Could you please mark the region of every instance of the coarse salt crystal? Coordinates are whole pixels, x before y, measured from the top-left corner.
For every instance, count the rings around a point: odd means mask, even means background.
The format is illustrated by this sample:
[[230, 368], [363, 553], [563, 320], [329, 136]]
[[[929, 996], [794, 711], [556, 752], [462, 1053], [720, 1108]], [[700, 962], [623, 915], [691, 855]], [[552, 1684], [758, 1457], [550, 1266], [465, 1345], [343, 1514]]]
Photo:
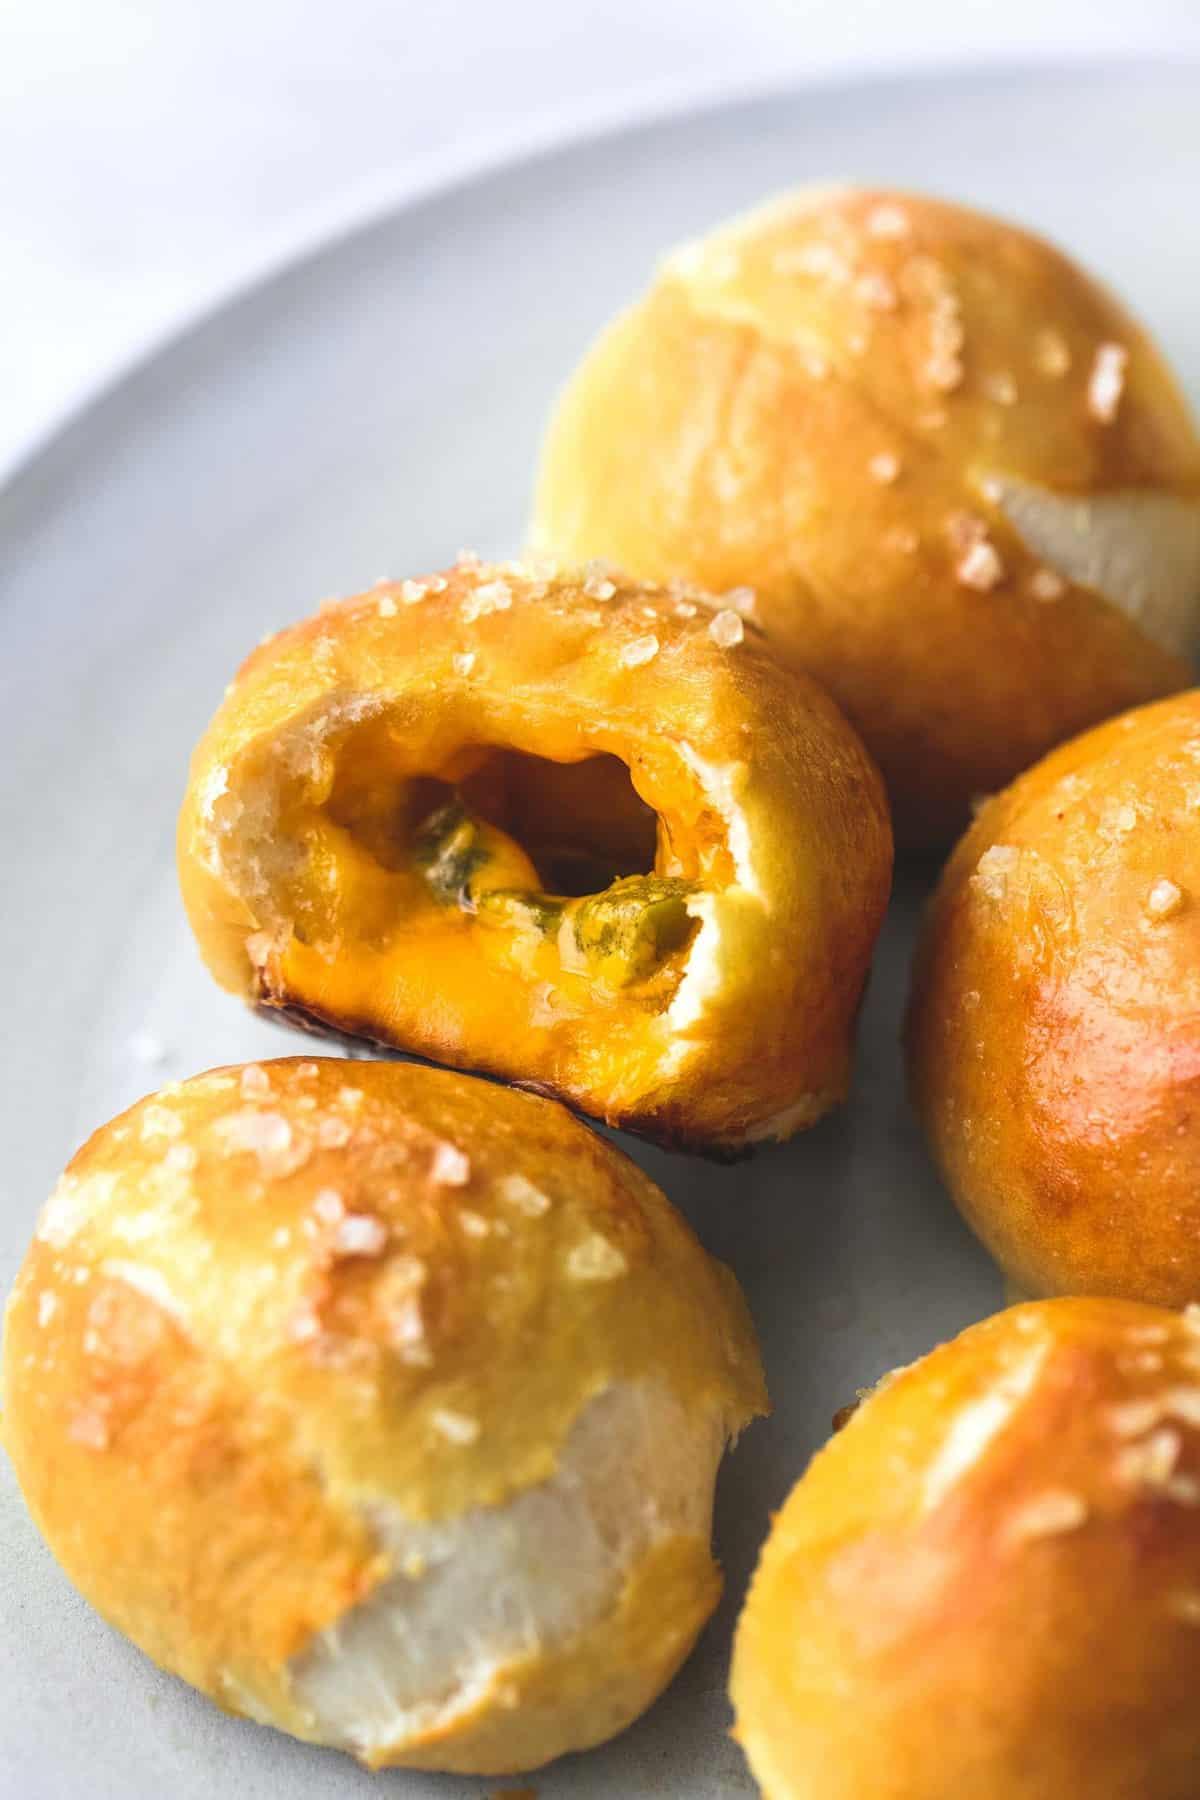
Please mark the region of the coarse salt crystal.
[[629, 641], [621, 648], [619, 660], [626, 667], [637, 667], [648, 663], [657, 655], [659, 648], [659, 641], [656, 635], [651, 633]]
[[777, 273], [796, 273], [841, 283], [849, 279], [851, 271], [845, 259], [833, 246], [823, 242], [813, 243], [777, 252], [773, 265]]
[[406, 579], [400, 585], [400, 597], [406, 606], [417, 604], [425, 598], [429, 590], [427, 584], [410, 579]]
[[316, 1131], [318, 1143], [323, 1148], [339, 1148], [348, 1143], [352, 1134], [350, 1125], [344, 1120], [335, 1116], [325, 1116], [318, 1121]]
[[1158, 1396], [1149, 1396], [1115, 1404], [1108, 1409], [1107, 1415], [1110, 1426], [1117, 1435], [1124, 1437], [1140, 1436], [1155, 1426], [1163, 1415]]
[[255, 1153], [268, 1159], [275, 1158], [289, 1149], [292, 1143], [292, 1130], [286, 1119], [279, 1113], [244, 1110], [218, 1121], [216, 1131], [230, 1149]]
[[375, 1257], [382, 1253], [387, 1243], [388, 1233], [386, 1225], [379, 1219], [371, 1215], [350, 1213], [341, 1219], [334, 1234], [333, 1247], [337, 1254], [347, 1257]]
[[242, 1094], [249, 1098], [265, 1098], [270, 1096], [272, 1090], [270, 1079], [265, 1070], [257, 1063], [245, 1065], [241, 1073], [240, 1084]]
[[[930, 385], [940, 391], [951, 392], [961, 385], [964, 374], [964, 366], [960, 358], [954, 352], [946, 351], [932, 354], [925, 366], [925, 374]], [[945, 414], [938, 414], [938, 423], [945, 423]]]
[[879, 453], [870, 458], [867, 465], [869, 475], [875, 481], [883, 485], [890, 485], [897, 480], [901, 471], [901, 465], [898, 457], [890, 453]]
[[1089, 378], [1087, 394], [1088, 411], [1099, 423], [1110, 424], [1116, 419], [1124, 388], [1129, 352], [1124, 346], [1114, 343], [1103, 343], [1097, 349]]
[[865, 306], [876, 311], [892, 311], [898, 306], [898, 296], [893, 282], [880, 271], [868, 271], [859, 277], [855, 285], [855, 291]]
[[503, 1177], [498, 1184], [500, 1194], [505, 1201], [530, 1217], [544, 1216], [551, 1208], [552, 1202], [548, 1195], [519, 1172]]
[[885, 203], [874, 207], [865, 220], [867, 234], [878, 241], [899, 241], [911, 233], [911, 223], [908, 213], [897, 205]]
[[44, 1290], [39, 1294], [36, 1317], [38, 1326], [44, 1328], [52, 1319], [57, 1309], [58, 1303], [56, 1295], [48, 1290]]
[[477, 655], [473, 652], [464, 652], [453, 655], [452, 662], [455, 672], [461, 676], [469, 675], [474, 667]]
[[744, 626], [740, 614], [731, 609], [723, 609], [714, 616], [708, 627], [709, 636], [720, 648], [730, 648], [742, 643], [744, 636]]
[[91, 1450], [103, 1450], [107, 1448], [110, 1440], [108, 1421], [97, 1408], [84, 1406], [77, 1409], [73, 1415], [68, 1428], [68, 1436], [73, 1441]]
[[443, 1142], [437, 1146], [431, 1164], [430, 1174], [436, 1184], [448, 1186], [465, 1186], [470, 1178], [470, 1163], [468, 1157], [456, 1146]]
[[1005, 406], [1013, 406], [1018, 398], [1017, 385], [1011, 373], [1004, 371], [996, 371], [985, 376], [982, 383], [985, 395], [995, 403]]
[[624, 1255], [602, 1234], [594, 1233], [572, 1248], [566, 1260], [567, 1275], [570, 1279], [579, 1281], [608, 1280], [618, 1277], [626, 1272], [628, 1266]]
[[1005, 576], [1004, 564], [993, 545], [984, 537], [969, 546], [955, 566], [956, 577], [960, 584], [978, 591], [990, 591], [1002, 582]]
[[1162, 1396], [1161, 1404], [1163, 1413], [1195, 1429], [1200, 1431], [1200, 1387], [1174, 1387]]
[[1146, 910], [1153, 918], [1162, 919], [1173, 917], [1182, 909], [1185, 901], [1184, 891], [1175, 883], [1167, 878], [1161, 877], [1152, 884], [1146, 899]]
[[317, 1218], [326, 1224], [335, 1223], [344, 1217], [345, 1207], [341, 1192], [331, 1187], [326, 1187], [319, 1190], [314, 1199], [313, 1211]]
[[1024, 1539], [1060, 1534], [1076, 1530], [1086, 1522], [1088, 1515], [1087, 1505], [1080, 1495], [1066, 1490], [1051, 1489], [1027, 1503], [1011, 1520], [1009, 1528], [1011, 1536]]
[[175, 1112], [161, 1105], [150, 1103], [143, 1108], [140, 1121], [140, 1134], [143, 1140], [158, 1136], [174, 1138], [182, 1135], [184, 1128], [183, 1122]]
[[[91, 1210], [91, 1200], [102, 1178], [96, 1175], [86, 1182], [71, 1174], [63, 1174], [45, 1203], [39, 1217], [36, 1234], [38, 1239], [56, 1248], [62, 1248], [74, 1237]], [[116, 1178], [111, 1171], [103, 1178], [107, 1189], [103, 1200], [110, 1198], [116, 1186]]]
[[1039, 568], [1032, 576], [1029, 583], [1030, 591], [1034, 598], [1043, 602], [1051, 602], [1060, 598], [1066, 591], [1067, 583], [1059, 574], [1048, 568]]
[[753, 618], [756, 608], [756, 594], [754, 588], [747, 586], [739, 586], [731, 589], [721, 596], [727, 606], [731, 607], [744, 619]]
[[583, 584], [583, 591], [590, 598], [601, 601], [611, 599], [617, 592], [615, 584], [605, 576], [588, 575]]
[[377, 613], [384, 618], [391, 618], [397, 615], [397, 607], [394, 597], [390, 594], [385, 594], [377, 601]]
[[1119, 1477], [1128, 1482], [1142, 1485], [1153, 1490], [1162, 1490], [1173, 1475], [1182, 1449], [1180, 1434], [1170, 1427], [1163, 1427], [1153, 1431], [1141, 1442], [1129, 1446], [1120, 1453], [1117, 1466]]
[[436, 1432], [450, 1442], [462, 1446], [469, 1446], [478, 1440], [481, 1428], [477, 1419], [451, 1409], [437, 1408], [430, 1413], [430, 1422]]
[[431, 1367], [434, 1360], [432, 1351], [427, 1343], [420, 1296], [410, 1295], [388, 1311], [388, 1339], [402, 1360], [410, 1366]]
[[462, 616], [468, 623], [483, 615], [510, 609], [512, 602], [512, 589], [506, 581], [496, 580], [479, 584], [462, 602]]
[[1070, 350], [1063, 336], [1057, 331], [1048, 328], [1040, 331], [1035, 335], [1033, 357], [1034, 363], [1039, 372], [1052, 378], [1061, 378], [1071, 367]]

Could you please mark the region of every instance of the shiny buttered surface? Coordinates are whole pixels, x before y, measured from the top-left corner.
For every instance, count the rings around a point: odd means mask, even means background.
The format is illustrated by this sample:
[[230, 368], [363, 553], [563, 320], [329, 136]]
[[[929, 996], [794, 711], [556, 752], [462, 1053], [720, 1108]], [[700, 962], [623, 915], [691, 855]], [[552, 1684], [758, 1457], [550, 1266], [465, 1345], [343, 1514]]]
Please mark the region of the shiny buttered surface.
[[649, 1705], [683, 1660], [721, 1590], [709, 1548], [713, 1479], [724, 1446], [766, 1403], [753, 1331], [734, 1277], [706, 1254], [652, 1181], [552, 1102], [417, 1066], [293, 1060], [217, 1070], [156, 1093], [96, 1133], [76, 1156], [46, 1207], [7, 1312], [3, 1362], [4, 1440], [34, 1518], [76, 1586], [144, 1651], [228, 1709], [381, 1764], [488, 1773], [527, 1768], [609, 1737]]
[[908, 1029], [911, 1086], [934, 1153], [957, 1204], [1019, 1290], [1029, 1294], [1106, 1293], [1175, 1306], [1200, 1298], [1200, 748], [1200, 692], [1191, 692], [1133, 712], [1061, 748], [985, 807], [949, 862], [929, 912], [918, 958]]
[[807, 679], [778, 666], [737, 610], [690, 591], [636, 586], [615, 576], [471, 562], [434, 577], [384, 585], [277, 635], [246, 662], [196, 753], [179, 829], [179, 870], [190, 919], [210, 969], [233, 992], [306, 1022], [553, 1092], [591, 1113], [671, 1144], [718, 1151], [791, 1134], [846, 1094], [852, 1030], [891, 879], [891, 832], [879, 774], [842, 716]]
[[851, 188], [802, 189], [666, 257], [648, 293], [607, 329], [565, 390], [547, 435], [537, 490], [533, 542], [568, 558], [603, 556], [648, 579], [689, 578], [716, 592], [748, 585], [775, 650], [819, 679], [858, 727], [888, 780], [901, 843], [944, 844], [965, 822], [971, 797], [995, 790], [1063, 738], [1115, 712], [1187, 685], [1186, 657], [1200, 630], [1200, 446], [1184, 398], [1152, 342], [1111, 296], [1051, 245], [999, 220], [921, 196]]
[[1200, 1760], [1200, 1319], [1115, 1300], [1056, 1300], [1003, 1312], [881, 1384], [808, 1469], [774, 1524], [739, 1625], [732, 1682], [738, 1733], [767, 1800], [1193, 1800]]

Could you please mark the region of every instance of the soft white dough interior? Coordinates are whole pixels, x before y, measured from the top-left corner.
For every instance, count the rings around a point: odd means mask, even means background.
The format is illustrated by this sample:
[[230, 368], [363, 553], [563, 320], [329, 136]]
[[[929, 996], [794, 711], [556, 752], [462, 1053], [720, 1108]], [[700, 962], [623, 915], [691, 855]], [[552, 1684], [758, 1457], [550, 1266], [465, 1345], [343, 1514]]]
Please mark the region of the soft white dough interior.
[[572, 1427], [553, 1477], [494, 1508], [476, 1508], [452, 1520], [413, 1522], [386, 1507], [372, 1507], [369, 1521], [399, 1570], [337, 1624], [312, 1641], [290, 1667], [296, 1696], [310, 1710], [323, 1741], [361, 1753], [394, 1745], [471, 1704], [502, 1664], [527, 1652], [553, 1650], [614, 1607], [629, 1568], [661, 1538], [677, 1534], [711, 1535], [714, 1480], [727, 1437], [722, 1417], [712, 1409], [689, 1409], [660, 1381], [617, 1384], [589, 1402]]
[[1078, 498], [1059, 495], [1004, 475], [992, 475], [999, 504], [1029, 549], [1052, 570], [1101, 594], [1140, 626], [1148, 637], [1166, 651], [1185, 657], [1194, 652], [1200, 633], [1200, 504], [1173, 495], [1133, 490]]

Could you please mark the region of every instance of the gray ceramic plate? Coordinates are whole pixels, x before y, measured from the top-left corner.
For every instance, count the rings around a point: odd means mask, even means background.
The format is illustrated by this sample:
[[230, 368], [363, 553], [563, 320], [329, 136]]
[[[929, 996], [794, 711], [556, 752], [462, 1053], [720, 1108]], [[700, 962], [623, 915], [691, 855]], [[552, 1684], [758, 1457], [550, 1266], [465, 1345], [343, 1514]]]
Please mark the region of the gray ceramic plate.
[[[501, 552], [519, 541], [539, 429], [556, 386], [601, 321], [640, 286], [658, 249], [776, 188], [830, 175], [930, 187], [1009, 212], [1056, 236], [1129, 295], [1200, 390], [1197, 70], [1135, 67], [897, 81], [793, 93], [620, 130], [427, 192], [266, 282], [169, 347], [78, 418], [0, 494], [0, 717], [0, 929], [9, 1025], [3, 1036], [0, 1282], [7, 1288], [55, 1172], [90, 1128], [151, 1086], [224, 1060], [286, 1052], [291, 1041], [219, 994], [199, 968], [176, 900], [171, 836], [189, 750], [244, 650], [327, 594], [439, 564], [464, 544]], [[902, 873], [868, 1001], [853, 1103], [806, 1138], [730, 1170], [635, 1150], [746, 1287], [764, 1342], [776, 1414], [749, 1434], [722, 1477], [716, 1533], [728, 1580], [725, 1603], [683, 1674], [647, 1718], [609, 1747], [536, 1776], [539, 1799], [658, 1796], [703, 1800], [754, 1791], [728, 1738], [725, 1687], [731, 1627], [770, 1515], [854, 1388], [993, 1308], [999, 1287], [931, 1176], [903, 1098], [897, 1035], [921, 875]], [[405, 1800], [466, 1799], [504, 1784], [359, 1772], [349, 1761], [222, 1716], [144, 1660], [75, 1597], [35, 1534], [5, 1463], [0, 1471], [0, 1791], [7, 1800], [248, 1800], [386, 1794]], [[161, 1039], [166, 1059], [153, 1069], [135, 1051], [139, 1032]]]

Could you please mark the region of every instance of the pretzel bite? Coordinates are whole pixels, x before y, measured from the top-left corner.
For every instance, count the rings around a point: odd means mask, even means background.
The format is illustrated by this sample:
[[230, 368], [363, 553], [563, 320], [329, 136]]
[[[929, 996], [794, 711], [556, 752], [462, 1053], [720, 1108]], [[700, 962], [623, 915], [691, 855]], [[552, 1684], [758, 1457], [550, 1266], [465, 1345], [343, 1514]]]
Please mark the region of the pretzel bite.
[[647, 1177], [553, 1102], [417, 1065], [289, 1060], [218, 1070], [154, 1094], [96, 1133], [73, 1160], [46, 1208], [9, 1305], [3, 1353], [4, 1439], [32, 1514], [73, 1583], [147, 1654], [229, 1710], [382, 1765], [490, 1773], [529, 1768], [617, 1733], [654, 1700], [688, 1653], [721, 1588], [709, 1547], [714, 1473], [726, 1444], [766, 1404], [761, 1364], [740, 1291]]
[[1191, 691], [1114, 720], [1055, 752], [985, 807], [946, 868], [927, 920], [916, 970], [907, 1031], [911, 1085], [935, 1157], [961, 1211], [1000, 1263], [1017, 1295], [1107, 1293], [1176, 1307], [1200, 1296], [1200, 695]]
[[547, 434], [536, 497], [533, 544], [568, 557], [607, 556], [642, 578], [688, 577], [716, 592], [748, 585], [776, 652], [815, 675], [857, 726], [885, 773], [902, 845], [943, 845], [966, 823], [969, 798], [998, 788], [1060, 740], [1120, 710], [1185, 686], [1200, 617], [1200, 446], [1185, 401], [1155, 345], [1111, 296], [1054, 247], [1006, 223], [936, 199], [876, 190], [826, 187], [796, 191], [668, 256], [647, 293], [606, 330], [566, 388]]
[[996, 1315], [882, 1383], [810, 1465], [774, 1522], [738, 1627], [731, 1683], [739, 1737], [766, 1800], [1192, 1800], [1200, 1756], [1200, 1320], [1111, 1298], [1037, 1302]]
[[555, 1093], [583, 1110], [670, 1144], [726, 1152], [807, 1126], [847, 1091], [853, 1024], [890, 883], [891, 838], [882, 786], [867, 753], [832, 705], [805, 679], [779, 669], [731, 608], [594, 573], [576, 577], [473, 562], [428, 579], [384, 585], [277, 636], [248, 660], [196, 752], [178, 834], [182, 893], [203, 954], [220, 982], [250, 1000], [306, 1023]]

